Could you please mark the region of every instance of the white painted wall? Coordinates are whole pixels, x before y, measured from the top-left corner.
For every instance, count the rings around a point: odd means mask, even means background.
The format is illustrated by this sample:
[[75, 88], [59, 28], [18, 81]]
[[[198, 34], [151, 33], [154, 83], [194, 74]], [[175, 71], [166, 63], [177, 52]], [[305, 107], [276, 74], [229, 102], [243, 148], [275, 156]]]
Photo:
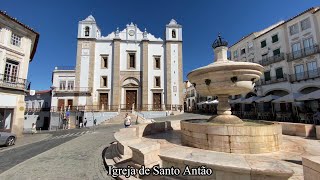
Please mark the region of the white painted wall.
[[[158, 88], [163, 90], [161, 91], [164, 92], [165, 79], [164, 70], [165, 66], [164, 61], [164, 51], [163, 44], [155, 44], [149, 43], [148, 48], [148, 104], [153, 104], [153, 91], [152, 93], [151, 89], [156, 89], [155, 86], [155, 79], [154, 81], [155, 76], [160, 76], [161, 86], [162, 87]], [[160, 56], [160, 70], [158, 70], [154, 69], [155, 65], [154, 64], [154, 58], [155, 54], [156, 56]], [[161, 96], [162, 104], [164, 104], [164, 94], [162, 93], [162, 98]]]
[[0, 94], [0, 107], [16, 107], [17, 100], [17, 96], [8, 94]]
[[[178, 44], [171, 44], [171, 84], [172, 104], [179, 104], [179, 81], [178, 77], [179, 73], [178, 64]], [[174, 91], [174, 87], [176, 87], [177, 91], [175, 93]]]
[[[96, 43], [95, 56], [95, 62], [94, 69], [95, 67], [94, 73], [93, 94], [93, 101], [100, 101], [98, 100], [99, 96], [99, 92], [95, 90], [100, 89], [105, 89], [112, 90], [112, 77], [113, 59], [112, 61], [113, 55], [113, 44], [114, 43], [110, 42], [101, 41]], [[108, 55], [108, 68], [101, 68], [101, 63], [102, 59], [101, 55]], [[101, 76], [107, 76], [108, 78], [108, 82], [107, 80], [108, 86], [107, 88], [101, 88], [100, 86], [101, 82]], [[109, 93], [108, 104], [111, 104], [111, 93]]]
[[[120, 45], [120, 71], [138, 71], [142, 70], [140, 66], [141, 64], [142, 57], [141, 56], [141, 51], [140, 42], [134, 43], [136, 42], [121, 42]], [[128, 69], [127, 66], [127, 57], [128, 51], [135, 51], [136, 61], [136, 68], [134, 69]]]
[[[66, 81], [66, 88], [67, 86], [68, 81], [74, 81], [75, 83], [75, 71], [73, 70], [66, 71], [54, 70], [53, 75], [53, 81], [52, 86], [59, 88], [60, 82], [61, 81]], [[74, 99], [74, 96], [61, 96], [59, 95], [58, 97], [53, 95], [55, 94], [53, 93], [52, 92], [51, 107], [54, 107], [58, 105], [58, 99]], [[76, 83], [75, 86], [77, 86]], [[65, 104], [66, 106], [66, 101]]]

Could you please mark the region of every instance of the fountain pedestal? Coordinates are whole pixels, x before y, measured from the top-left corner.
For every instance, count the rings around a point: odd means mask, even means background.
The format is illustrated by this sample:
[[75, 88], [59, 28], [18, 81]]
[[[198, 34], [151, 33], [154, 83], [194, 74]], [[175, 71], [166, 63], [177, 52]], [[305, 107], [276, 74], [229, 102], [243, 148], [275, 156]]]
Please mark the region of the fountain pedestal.
[[223, 124], [242, 124], [243, 122], [239, 117], [232, 115], [231, 110], [230, 103], [229, 105], [228, 99], [229, 95], [217, 95], [218, 97], [219, 103], [217, 107], [217, 112], [218, 116], [214, 116], [209, 119], [209, 122]]

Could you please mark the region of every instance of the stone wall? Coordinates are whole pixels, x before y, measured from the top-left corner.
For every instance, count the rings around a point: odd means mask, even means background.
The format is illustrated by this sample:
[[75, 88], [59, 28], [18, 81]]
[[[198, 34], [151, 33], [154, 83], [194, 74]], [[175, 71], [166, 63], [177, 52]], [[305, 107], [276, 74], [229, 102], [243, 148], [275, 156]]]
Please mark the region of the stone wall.
[[254, 154], [272, 152], [280, 150], [280, 147], [282, 143], [282, 134], [281, 125], [277, 123], [267, 125], [251, 126], [223, 125], [203, 123], [193, 123], [186, 121], [181, 121], [181, 136], [182, 144], [187, 146], [210, 150], [222, 152], [246, 154]]
[[297, 136], [306, 137], [315, 137], [316, 135], [316, 131], [315, 126], [311, 124], [295, 123], [284, 122], [280, 122], [280, 123], [282, 126], [282, 134], [287, 135]]
[[320, 178], [320, 156], [305, 156], [307, 157], [302, 157], [303, 170], [304, 174], [304, 179], [307, 180], [319, 180]]

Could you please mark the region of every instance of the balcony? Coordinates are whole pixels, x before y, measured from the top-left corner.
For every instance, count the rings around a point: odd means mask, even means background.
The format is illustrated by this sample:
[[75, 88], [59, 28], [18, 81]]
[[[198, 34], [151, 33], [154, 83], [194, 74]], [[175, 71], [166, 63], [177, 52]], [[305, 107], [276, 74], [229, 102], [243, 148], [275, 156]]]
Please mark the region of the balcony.
[[320, 68], [316, 68], [318, 69], [313, 70], [300, 73], [292, 74], [288, 77], [290, 77], [290, 82], [298, 82], [302, 80], [306, 80], [320, 77]]
[[284, 82], [288, 81], [288, 76], [285, 74], [283, 74], [283, 77], [279, 77], [281, 78], [274, 76], [273, 76], [269, 79], [267, 80], [263, 79], [259, 79], [261, 80], [256, 84], [259, 85], [265, 85], [277, 83]]
[[53, 91], [53, 92], [58, 93], [89, 93], [93, 90], [92, 89], [91, 87], [76, 87], [70, 88], [70, 87], [68, 88], [55, 88]]
[[16, 89], [21, 90], [26, 90], [28, 83], [26, 79], [19, 78], [15, 76], [9, 76], [4, 74], [0, 74], [0, 87]]
[[290, 62], [296, 60], [294, 59], [298, 59], [312, 55], [320, 52], [319, 46], [317, 45], [313, 45], [313, 46], [297, 51], [287, 54], [287, 61]]
[[280, 53], [280, 54], [273, 56], [265, 58], [260, 61], [259, 62], [260, 65], [265, 66], [278, 62], [279, 62], [285, 59], [285, 55], [284, 53]]

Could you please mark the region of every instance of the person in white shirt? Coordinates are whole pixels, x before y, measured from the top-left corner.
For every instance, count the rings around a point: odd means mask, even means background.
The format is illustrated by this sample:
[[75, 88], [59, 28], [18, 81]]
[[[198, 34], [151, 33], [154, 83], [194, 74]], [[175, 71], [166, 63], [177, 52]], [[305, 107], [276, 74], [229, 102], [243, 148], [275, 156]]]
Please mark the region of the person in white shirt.
[[131, 126], [131, 118], [128, 114], [127, 112], [124, 120], [124, 121], [125, 128], [129, 128], [127, 127]]

